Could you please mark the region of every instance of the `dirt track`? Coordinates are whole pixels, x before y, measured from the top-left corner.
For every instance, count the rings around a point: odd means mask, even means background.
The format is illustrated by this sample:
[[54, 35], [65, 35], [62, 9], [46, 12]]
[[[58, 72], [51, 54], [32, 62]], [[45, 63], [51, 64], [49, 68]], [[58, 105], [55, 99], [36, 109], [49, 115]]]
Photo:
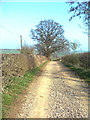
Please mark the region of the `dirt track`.
[[84, 80], [78, 78], [71, 72], [70, 72], [68, 68], [66, 68], [62, 65], [55, 61], [52, 61], [47, 64], [42, 73], [40, 76], [35, 78], [35, 80], [31, 83], [30, 84], [26, 91], [24, 91], [22, 95], [20, 97], [15, 103], [12, 107], [10, 113], [6, 116], [9, 118], [51, 118], [87, 118], [88, 116], [88, 87], [87, 83], [84, 82]]

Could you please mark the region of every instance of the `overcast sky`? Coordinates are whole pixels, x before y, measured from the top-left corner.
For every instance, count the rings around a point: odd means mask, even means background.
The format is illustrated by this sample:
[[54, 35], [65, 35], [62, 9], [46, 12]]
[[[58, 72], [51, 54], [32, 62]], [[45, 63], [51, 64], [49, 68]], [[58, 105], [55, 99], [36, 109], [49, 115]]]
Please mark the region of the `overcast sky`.
[[[31, 45], [35, 42], [29, 37], [31, 28], [35, 29], [35, 25], [37, 25], [41, 20], [45, 20], [52, 19], [56, 22], [60, 23], [62, 25], [65, 32], [65, 34], [64, 32], [66, 38], [71, 41], [78, 41], [81, 45], [81, 49], [85, 51], [89, 50], [88, 49], [88, 38], [87, 34], [83, 33], [84, 29], [80, 28], [81, 25], [83, 27], [82, 19], [77, 18], [79, 17], [73, 19], [70, 23], [69, 20], [69, 19], [72, 14], [68, 13], [69, 7], [70, 9], [69, 5], [64, 2], [57, 2], [59, 1], [55, 2], [51, 0], [53, 2], [35, 2], [37, 1], [31, 2], [14, 2], [14, 0], [11, 1], [13, 2], [0, 2], [0, 39], [0, 48], [8, 48], [15, 49], [20, 48], [20, 35], [22, 35], [23, 39], [23, 43], [27, 43], [27, 44]], [[3, 0], [5, 1], [7, 0]], [[30, 0], [26, 0], [28, 1]], [[79, 25], [80, 23], [80, 27]]]

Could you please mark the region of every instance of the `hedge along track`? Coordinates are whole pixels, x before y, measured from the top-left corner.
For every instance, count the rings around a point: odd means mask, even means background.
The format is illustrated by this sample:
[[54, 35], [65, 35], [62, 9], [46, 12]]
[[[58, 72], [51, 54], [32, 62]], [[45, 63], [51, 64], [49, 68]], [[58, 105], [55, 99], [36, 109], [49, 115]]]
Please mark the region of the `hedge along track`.
[[[24, 93], [21, 95], [21, 99], [17, 100], [17, 101], [12, 108], [12, 109], [8, 115], [6, 116], [9, 118], [51, 118], [49, 117], [54, 118], [87, 118], [88, 116], [88, 86], [84, 81], [77, 78], [65, 67], [64, 67], [57, 62], [55, 61], [50, 61], [43, 70], [42, 74], [38, 77], [35, 78]], [[80, 82], [81, 81], [83, 82]]]

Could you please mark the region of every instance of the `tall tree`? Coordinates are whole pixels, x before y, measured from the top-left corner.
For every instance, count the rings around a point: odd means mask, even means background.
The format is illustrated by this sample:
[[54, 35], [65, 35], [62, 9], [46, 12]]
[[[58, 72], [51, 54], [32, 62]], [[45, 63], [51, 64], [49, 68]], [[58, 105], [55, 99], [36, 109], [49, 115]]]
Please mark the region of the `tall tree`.
[[73, 20], [71, 19], [77, 16], [80, 18], [83, 18], [83, 22], [84, 22], [86, 26], [87, 24], [90, 28], [90, 0], [89, 0], [82, 2], [77, 2], [77, 0], [72, 1], [66, 2], [69, 3], [70, 7], [69, 12], [72, 12], [73, 14], [69, 20]]
[[50, 20], [39, 21], [41, 22], [37, 25], [36, 24], [36, 29], [33, 30], [32, 28], [31, 33], [32, 40], [33, 38], [36, 42], [37, 40], [36, 47], [38, 49], [39, 53], [47, 57], [48, 57], [54, 52], [60, 50], [66, 49], [69, 47], [66, 47], [70, 44], [69, 43], [64, 37], [64, 31], [62, 27], [62, 25], [58, 24], [60, 23], [54, 22], [54, 21], [50, 19]]

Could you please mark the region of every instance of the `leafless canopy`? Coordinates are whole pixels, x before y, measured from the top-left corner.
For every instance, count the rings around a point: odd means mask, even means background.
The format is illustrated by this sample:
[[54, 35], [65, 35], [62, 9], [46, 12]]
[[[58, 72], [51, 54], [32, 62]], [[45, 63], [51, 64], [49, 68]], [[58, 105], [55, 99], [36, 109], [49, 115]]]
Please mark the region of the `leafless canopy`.
[[77, 16], [80, 18], [83, 18], [83, 22], [87, 25], [89, 25], [90, 23], [90, 1], [86, 0], [88, 1], [81, 2], [77, 2], [77, 0], [72, 1], [66, 2], [69, 3], [70, 7], [69, 12], [72, 12], [73, 14], [70, 19], [71, 21], [72, 19], [73, 18]]
[[43, 21], [39, 21], [41, 22], [37, 25], [35, 30], [32, 29], [31, 31], [31, 35], [32, 39], [36, 40], [37, 41], [36, 48], [38, 49], [39, 53], [48, 57], [51, 56], [49, 55], [55, 51], [61, 50], [67, 48], [65, 49], [69, 48], [67, 47], [69, 43], [64, 37], [64, 31], [62, 27], [62, 25], [58, 24], [60, 23], [55, 22], [52, 20], [45, 20]]

